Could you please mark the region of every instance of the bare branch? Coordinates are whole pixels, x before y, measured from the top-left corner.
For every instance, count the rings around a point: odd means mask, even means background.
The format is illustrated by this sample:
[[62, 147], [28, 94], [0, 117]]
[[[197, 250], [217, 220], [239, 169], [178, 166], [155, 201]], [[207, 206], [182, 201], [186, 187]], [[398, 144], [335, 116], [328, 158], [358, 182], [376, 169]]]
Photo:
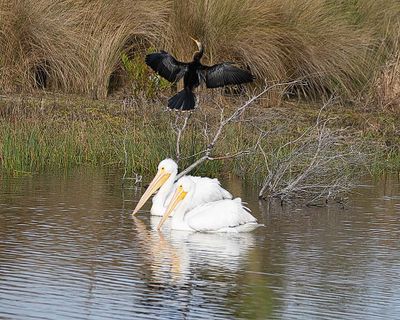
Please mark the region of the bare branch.
[[178, 125], [178, 121], [180, 117], [181, 116], [177, 113], [176, 112], [175, 124], [173, 127], [177, 135], [176, 144], [176, 160], [179, 164], [181, 152], [180, 147], [182, 134], [186, 128], [188, 123], [188, 122], [189, 117], [190, 119], [191, 113], [185, 113], [185, 114], [182, 126], [180, 128]]
[[[204, 155], [188, 167], [181, 171], [177, 177], [177, 179], [185, 175], [195, 168], [199, 165], [208, 160], [218, 160], [230, 158], [235, 157], [232, 155], [228, 155], [216, 157], [212, 157], [211, 154], [213, 151], [215, 146], [219, 140], [222, 133], [227, 125], [240, 118], [240, 117], [251, 104], [271, 90], [277, 87], [282, 86], [287, 86], [302, 82], [300, 80], [296, 80], [291, 82], [272, 84], [274, 85], [267, 86], [258, 94], [252, 97], [242, 105], [237, 108], [231, 115], [225, 118], [224, 115], [224, 109], [220, 106], [220, 120], [219, 125], [211, 141], [208, 145], [206, 149], [201, 152]], [[247, 152], [238, 152], [236, 156], [242, 156]], [[208, 133], [208, 127], [206, 133]]]
[[251, 152], [250, 148], [249, 150], [245, 150], [238, 152], [234, 154], [229, 154], [229, 153], [223, 156], [210, 157], [209, 156], [207, 160], [222, 160], [234, 158], [239, 157], [245, 155], [247, 155], [251, 153]]
[[199, 165], [208, 159], [208, 157], [207, 155], [200, 158], [188, 167], [186, 168], [177, 175], [176, 180], [177, 180], [191, 171]]
[[355, 164], [362, 164], [365, 158], [365, 154], [346, 141], [346, 131], [341, 129], [331, 129], [327, 126], [334, 118], [323, 118], [323, 110], [336, 100], [331, 97], [320, 109], [315, 124], [308, 128], [298, 137], [286, 143], [267, 154], [260, 143], [258, 147], [264, 157], [267, 173], [259, 193], [259, 197], [265, 198], [267, 193], [269, 197], [276, 197], [283, 201], [301, 200], [307, 204], [325, 203], [330, 199], [337, 199], [341, 194], [350, 190], [354, 185]]

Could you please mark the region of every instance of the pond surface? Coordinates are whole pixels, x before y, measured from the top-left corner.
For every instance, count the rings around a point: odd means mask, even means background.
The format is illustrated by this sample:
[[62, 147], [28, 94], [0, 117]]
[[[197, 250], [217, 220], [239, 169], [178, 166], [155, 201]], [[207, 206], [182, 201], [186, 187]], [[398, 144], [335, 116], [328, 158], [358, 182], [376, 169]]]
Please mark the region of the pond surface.
[[266, 226], [252, 233], [235, 235], [190, 233], [166, 229], [159, 233], [155, 229], [156, 221], [143, 212], [134, 220], [129, 213], [143, 191], [140, 187], [121, 190], [120, 176], [89, 171], [76, 171], [65, 177], [54, 175], [12, 178], [3, 177], [0, 183], [0, 319], [364, 319], [400, 319], [400, 185], [397, 176], [385, 177], [377, 182], [366, 182], [351, 198], [348, 208], [294, 208], [269, 205], [257, 201], [256, 192], [234, 181], [228, 181], [225, 185], [235, 195], [247, 200], [254, 215]]

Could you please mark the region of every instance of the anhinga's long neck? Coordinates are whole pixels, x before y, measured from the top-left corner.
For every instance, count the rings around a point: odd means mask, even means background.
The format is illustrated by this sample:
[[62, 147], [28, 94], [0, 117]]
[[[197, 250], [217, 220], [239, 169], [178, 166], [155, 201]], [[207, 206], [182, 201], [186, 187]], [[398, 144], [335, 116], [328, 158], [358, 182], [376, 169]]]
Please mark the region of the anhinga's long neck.
[[193, 61], [201, 62], [200, 61], [204, 53], [204, 48], [203, 44], [199, 41], [195, 40], [196, 43], [198, 47], [198, 51], [195, 52], [193, 56]]

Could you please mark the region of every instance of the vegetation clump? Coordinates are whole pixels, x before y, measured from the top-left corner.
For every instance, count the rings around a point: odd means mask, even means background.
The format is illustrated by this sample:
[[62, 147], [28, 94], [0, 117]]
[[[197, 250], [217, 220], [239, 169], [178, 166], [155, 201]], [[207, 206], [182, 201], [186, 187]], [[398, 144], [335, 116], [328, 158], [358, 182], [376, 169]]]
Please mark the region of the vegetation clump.
[[[215, 161], [206, 161], [194, 170], [196, 174], [218, 175], [224, 168], [238, 175], [251, 178], [263, 191], [284, 199], [310, 193], [315, 199], [321, 195], [326, 198], [343, 190], [341, 184], [333, 189], [312, 188], [321, 175], [333, 182], [339, 173], [355, 173], [361, 164], [374, 172], [385, 170], [399, 170], [400, 158], [400, 53], [400, 7], [397, 0], [270, 0], [207, 0], [195, 1], [173, 0], [136, 1], [68, 0], [0, 0], [0, 169], [13, 174], [41, 172], [48, 169], [63, 170], [80, 165], [115, 167], [139, 174], [150, 174], [161, 159], [170, 156], [177, 158], [181, 167], [185, 167], [212, 153]], [[183, 61], [189, 60], [195, 49], [189, 37], [199, 38], [206, 47], [204, 62], [210, 64], [231, 60], [256, 75], [257, 81], [243, 90], [218, 90], [202, 95], [201, 108], [186, 118], [165, 111], [166, 98], [175, 87], [149, 70], [143, 59], [147, 53], [164, 49]], [[252, 96], [256, 96], [266, 85], [272, 88], [218, 133], [220, 121], [232, 114]], [[336, 96], [337, 103], [323, 111], [330, 120], [328, 125], [315, 127], [322, 102]], [[336, 157], [337, 152], [354, 157]], [[331, 166], [320, 166], [329, 159]], [[213, 142], [217, 131], [218, 143]]]
[[[372, 81], [390, 61], [396, 61], [399, 37], [400, 9], [397, 0], [362, 0], [350, 1], [312, 0], [221, 0], [184, 1], [179, 0], [130, 1], [40, 0], [0, 1], [0, 91], [5, 92], [27, 92], [41, 88], [47, 90], [83, 94], [93, 98], [104, 98], [123, 89], [135, 94], [144, 87], [140, 59], [152, 48], [168, 50], [180, 59], [189, 60], [194, 49], [191, 45], [190, 36], [199, 38], [207, 48], [205, 62], [234, 61], [251, 70], [257, 77], [259, 86], [263, 86], [265, 81], [276, 83], [302, 78], [304, 85], [295, 87], [289, 94], [312, 100], [336, 92], [344, 99], [353, 101], [358, 100], [360, 91], [365, 92], [374, 87]], [[276, 104], [283, 96], [283, 91], [278, 88], [268, 96], [270, 104]], [[153, 91], [154, 79], [149, 75], [149, 92]]]

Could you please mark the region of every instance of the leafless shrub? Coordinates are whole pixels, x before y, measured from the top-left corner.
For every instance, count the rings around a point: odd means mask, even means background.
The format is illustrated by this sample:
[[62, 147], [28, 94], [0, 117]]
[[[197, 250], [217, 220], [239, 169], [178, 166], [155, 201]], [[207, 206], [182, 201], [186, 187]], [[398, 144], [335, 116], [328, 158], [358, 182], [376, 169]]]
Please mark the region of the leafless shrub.
[[365, 163], [366, 157], [365, 153], [361, 151], [361, 143], [348, 144], [346, 129], [329, 129], [329, 124], [334, 118], [322, 119], [322, 110], [332, 101], [330, 100], [321, 110], [315, 124], [298, 137], [275, 149], [266, 151], [265, 144], [259, 143], [258, 147], [264, 158], [267, 173], [259, 193], [259, 198], [276, 198], [286, 202], [299, 202], [309, 205], [325, 204], [330, 200], [339, 200], [341, 196], [350, 191], [355, 185], [355, 174], [360, 166]]
[[[247, 101], [235, 108], [231, 114], [227, 116], [225, 114], [225, 110], [222, 106], [218, 106], [220, 111], [219, 119], [213, 127], [210, 126], [211, 122], [208, 120], [208, 116], [204, 114], [205, 119], [202, 133], [205, 139], [208, 143], [206, 148], [197, 154], [191, 156], [194, 157], [201, 156], [189, 166], [180, 172], [177, 179], [188, 173], [201, 164], [206, 161], [221, 160], [239, 157], [254, 152], [257, 145], [255, 145], [249, 149], [244, 150], [240, 150], [237, 152], [231, 152], [221, 155], [215, 155], [215, 148], [219, 141], [220, 141], [226, 127], [235, 122], [245, 121], [246, 120], [241, 118], [244, 113], [253, 103], [272, 90], [278, 87], [286, 88], [295, 84], [301, 84], [300, 79], [286, 83], [278, 83], [267, 86], [259, 93], [250, 97]], [[180, 142], [183, 130], [186, 128], [188, 116], [186, 116], [184, 120], [182, 128], [177, 127], [175, 131], [177, 132], [176, 154], [180, 156]]]
[[181, 141], [182, 135], [186, 128], [188, 124], [188, 121], [191, 115], [191, 113], [183, 113], [177, 112], [175, 115], [175, 121], [171, 124], [172, 128], [176, 134], [176, 160], [179, 164], [179, 161], [181, 157]]

